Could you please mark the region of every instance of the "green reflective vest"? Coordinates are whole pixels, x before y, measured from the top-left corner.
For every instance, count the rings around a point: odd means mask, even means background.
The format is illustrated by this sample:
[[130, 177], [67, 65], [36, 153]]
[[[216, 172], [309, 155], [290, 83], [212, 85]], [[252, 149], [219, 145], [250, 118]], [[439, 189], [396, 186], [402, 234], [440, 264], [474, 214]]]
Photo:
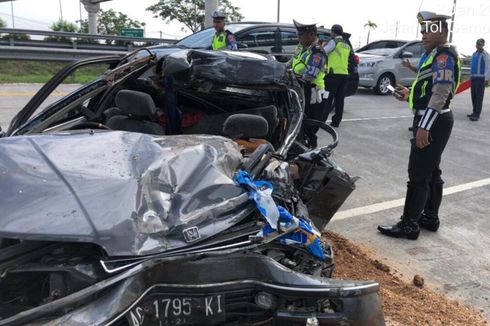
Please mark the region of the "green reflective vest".
[[224, 32], [215, 33], [212, 43], [212, 49], [215, 50], [221, 50], [226, 49], [227, 45], [226, 41], [227, 39], [227, 35], [226, 31], [222, 31]]
[[[311, 47], [305, 49], [303, 46], [299, 45], [294, 56], [292, 60], [292, 68], [294, 73], [301, 76], [304, 74], [306, 67], [307, 69], [307, 64], [313, 52]], [[325, 88], [325, 81], [324, 83], [325, 72], [323, 68], [315, 79], [311, 82], [320, 88]]]
[[348, 70], [349, 56], [351, 51], [351, 47], [343, 39], [339, 38], [335, 38], [335, 42], [336, 44], [335, 49], [328, 54], [328, 74], [333, 74], [348, 75]]
[[432, 65], [434, 60], [440, 53], [445, 53], [453, 57], [455, 64], [455, 80], [451, 94], [449, 96], [443, 109], [449, 108], [452, 97], [453, 98], [456, 88], [459, 86], [461, 73], [461, 64], [455, 49], [452, 47], [440, 47], [433, 51], [421, 66], [414, 81], [410, 90], [409, 99], [409, 107], [413, 110], [423, 110], [427, 108], [432, 94], [433, 76]]

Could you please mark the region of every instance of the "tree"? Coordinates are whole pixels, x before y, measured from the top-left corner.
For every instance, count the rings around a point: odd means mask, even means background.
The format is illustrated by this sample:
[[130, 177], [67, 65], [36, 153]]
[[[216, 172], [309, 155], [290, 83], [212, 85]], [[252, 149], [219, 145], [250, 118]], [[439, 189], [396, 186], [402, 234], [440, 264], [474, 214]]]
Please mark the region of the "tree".
[[378, 27], [376, 23], [375, 23], [370, 20], [368, 20], [368, 21], [364, 26], [364, 28], [368, 27], [369, 29], [368, 28], [367, 44], [369, 43], [370, 36], [370, 32], [372, 28], [373, 30], [377, 28]]
[[[152, 11], [155, 18], [160, 17], [163, 21], [167, 23], [174, 20], [182, 23], [193, 32], [196, 32], [204, 28], [205, 4], [205, 0], [159, 0], [157, 3], [147, 8], [148, 11]], [[218, 6], [220, 11], [224, 13], [229, 21], [239, 21], [244, 18], [239, 12], [240, 8], [233, 6], [229, 0], [220, 0]]]
[[[97, 26], [99, 34], [114, 35], [120, 35], [123, 28], [143, 28], [147, 23], [137, 21], [130, 18], [125, 14], [121, 12], [115, 12], [112, 8], [106, 11], [101, 9], [98, 14], [98, 26]], [[81, 31], [88, 34], [88, 20], [83, 20]], [[110, 44], [114, 43], [114, 41], [108, 40], [105, 43]]]
[[[74, 33], [78, 31], [78, 27], [73, 23], [65, 20], [60, 19], [57, 21], [52, 23], [49, 28], [54, 31], [65, 32], [69, 32]], [[59, 42], [71, 42], [71, 38], [54, 36], [49, 36], [45, 38], [46, 41]]]
[[[26, 34], [0, 34], [0, 38], [6, 40], [12, 39], [17, 40], [28, 40], [31, 38]], [[7, 27], [7, 23], [2, 19], [0, 17], [0, 28], [5, 28]]]

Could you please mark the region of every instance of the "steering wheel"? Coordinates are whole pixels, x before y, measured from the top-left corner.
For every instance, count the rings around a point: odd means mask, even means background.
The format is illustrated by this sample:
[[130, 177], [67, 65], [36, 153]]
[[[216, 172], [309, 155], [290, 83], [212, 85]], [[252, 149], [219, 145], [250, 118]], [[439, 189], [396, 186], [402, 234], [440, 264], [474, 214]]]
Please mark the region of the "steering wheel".
[[303, 122], [303, 126], [310, 126], [317, 127], [320, 129], [322, 129], [331, 135], [333, 142], [326, 146], [321, 148], [321, 150], [325, 149], [329, 152], [335, 148], [337, 147], [339, 139], [338, 140], [338, 135], [335, 129], [332, 127], [323, 122], [317, 120], [309, 119], [304, 119]]
[[325, 131], [331, 135], [333, 141], [326, 146], [318, 148], [313, 148], [309, 147], [303, 143], [297, 138], [294, 142], [295, 148], [300, 152], [295, 152], [294, 156], [298, 155], [311, 157], [313, 159], [321, 160], [321, 159], [330, 155], [332, 150], [337, 146], [339, 141], [337, 132], [330, 126], [321, 121], [309, 119], [304, 119], [302, 125], [303, 129], [306, 126], [317, 127]]

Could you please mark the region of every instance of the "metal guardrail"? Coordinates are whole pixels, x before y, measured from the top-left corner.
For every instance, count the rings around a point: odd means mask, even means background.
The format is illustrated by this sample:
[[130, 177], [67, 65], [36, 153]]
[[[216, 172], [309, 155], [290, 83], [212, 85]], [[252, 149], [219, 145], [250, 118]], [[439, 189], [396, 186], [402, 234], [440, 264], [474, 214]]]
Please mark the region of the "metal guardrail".
[[[129, 37], [123, 36], [80, 33], [46, 31], [22, 29], [0, 28], [0, 59], [41, 60], [52, 60], [71, 61], [89, 57], [105, 55], [122, 55], [139, 47], [165, 43], [172, 44], [178, 40], [170, 39]], [[31, 36], [41, 37], [41, 39], [30, 39]], [[29, 35], [29, 39], [25, 39], [25, 35]], [[108, 40], [113, 44], [106, 44]]]

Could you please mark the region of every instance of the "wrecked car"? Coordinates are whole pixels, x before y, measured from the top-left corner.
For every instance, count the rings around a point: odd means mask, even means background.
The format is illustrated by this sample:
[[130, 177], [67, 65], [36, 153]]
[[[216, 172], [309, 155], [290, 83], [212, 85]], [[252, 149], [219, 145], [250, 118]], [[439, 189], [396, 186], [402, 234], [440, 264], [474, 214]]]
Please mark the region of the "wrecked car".
[[[177, 51], [156, 47], [137, 51], [124, 58], [108, 57], [84, 60], [67, 66], [48, 82], [15, 117], [0, 145], [0, 325], [50, 324], [57, 325], [383, 325], [384, 321], [378, 294], [379, 283], [371, 281], [341, 280], [332, 278], [334, 252], [328, 241], [320, 233], [354, 188], [354, 180], [335, 163], [331, 154], [338, 141], [335, 131], [325, 124], [304, 119], [301, 85], [285, 66], [266, 56], [249, 53], [213, 52], [198, 50]], [[107, 65], [105, 73], [52, 103], [41, 107], [59, 84], [78, 69], [91, 65]], [[332, 142], [323, 148], [309, 148], [302, 143], [302, 126], [314, 124], [332, 135]]]

